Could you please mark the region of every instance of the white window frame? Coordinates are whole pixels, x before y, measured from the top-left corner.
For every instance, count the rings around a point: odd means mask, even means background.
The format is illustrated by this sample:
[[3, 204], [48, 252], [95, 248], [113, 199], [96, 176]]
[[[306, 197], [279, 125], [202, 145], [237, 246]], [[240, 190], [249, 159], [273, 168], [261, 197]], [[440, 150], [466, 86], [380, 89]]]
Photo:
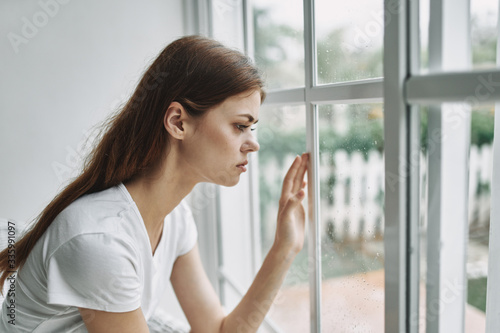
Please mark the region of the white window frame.
[[[308, 217], [309, 231], [309, 254], [312, 258], [310, 268], [310, 290], [311, 332], [321, 333], [321, 262], [319, 220], [319, 185], [318, 104], [327, 103], [343, 104], [384, 103], [384, 134], [386, 139], [384, 143], [386, 188], [385, 199], [384, 253], [385, 257], [385, 332], [419, 332], [419, 267], [420, 257], [419, 221], [420, 201], [419, 176], [419, 159], [411, 158], [420, 152], [420, 114], [419, 106], [452, 102], [462, 102], [468, 97], [477, 95], [478, 77], [491, 78], [495, 82], [500, 82], [500, 70], [461, 70], [451, 72], [444, 67], [434, 68], [427, 74], [420, 73], [419, 0], [384, 0], [385, 22], [384, 45], [384, 78], [369, 79], [323, 85], [316, 85], [316, 58], [314, 0], [304, 0], [304, 37], [305, 87], [267, 92], [266, 105], [306, 104], [307, 151], [311, 153], [311, 167], [308, 174], [310, 208]], [[439, 36], [430, 47], [430, 57], [442, 62], [447, 61], [445, 53], [453, 50], [447, 42], [451, 36], [444, 34], [444, 26], [467, 27], [470, 13], [465, 10], [471, 0], [430, 0], [434, 12], [429, 30], [429, 36]], [[450, 199], [440, 194], [438, 204], [440, 213], [429, 212], [440, 230], [430, 244], [428, 256], [436, 256], [441, 260], [455, 260], [459, 267], [465, 268], [465, 245], [457, 258], [450, 258], [449, 253], [441, 251], [436, 244], [450, 241], [442, 229], [446, 224], [446, 216], [442, 212]], [[252, 240], [252, 271], [256, 272], [259, 264], [258, 213], [258, 187], [256, 174], [251, 174], [248, 188], [250, 201]], [[213, 36], [211, 25], [213, 4], [217, 0], [187, 0], [187, 12], [194, 13], [197, 27], [191, 31]], [[444, 332], [444, 328], [454, 320], [459, 332], [464, 330], [464, 296], [467, 290], [462, 290], [459, 306], [441, 315], [437, 314], [437, 325], [427, 322], [427, 332]], [[488, 291], [487, 331], [500, 331], [500, 288], [489, 283]], [[239, 0], [242, 5], [241, 17], [243, 26], [245, 51], [252, 56], [251, 0]], [[209, 268], [209, 274], [217, 279], [221, 297], [224, 283], [243, 294], [244, 290], [224, 272], [222, 259], [217, 266]], [[438, 153], [429, 156], [430, 174], [449, 164], [443, 153], [450, 145], [442, 145]], [[467, 204], [467, 166], [461, 169], [463, 177], [458, 183], [455, 196]], [[500, 248], [500, 238], [491, 224], [490, 251]], [[500, 101], [500, 88], [483, 97], [481, 102]], [[434, 279], [437, 300], [443, 296], [442, 276]], [[489, 279], [500, 278], [500, 265], [489, 265]], [[438, 175], [438, 193], [449, 186], [448, 180]], [[214, 217], [214, 231], [210, 234], [221, 236], [219, 218]], [[446, 125], [430, 118], [429, 126], [446, 130]], [[459, 146], [463, 157], [468, 155], [468, 143]], [[449, 15], [452, 7], [458, 5], [461, 15]], [[266, 326], [276, 332], [280, 330], [266, 318]], [[500, 162], [500, 148], [496, 145], [496, 161]], [[222, 248], [217, 248], [217, 258], [222, 257]], [[439, 263], [430, 270], [441, 270]], [[494, 183], [492, 194], [499, 192]], [[467, 213], [459, 223], [463, 227]], [[220, 204], [214, 200], [214, 207], [220, 208]], [[500, 213], [493, 211], [492, 220]], [[434, 108], [437, 113], [443, 112], [441, 108]]]

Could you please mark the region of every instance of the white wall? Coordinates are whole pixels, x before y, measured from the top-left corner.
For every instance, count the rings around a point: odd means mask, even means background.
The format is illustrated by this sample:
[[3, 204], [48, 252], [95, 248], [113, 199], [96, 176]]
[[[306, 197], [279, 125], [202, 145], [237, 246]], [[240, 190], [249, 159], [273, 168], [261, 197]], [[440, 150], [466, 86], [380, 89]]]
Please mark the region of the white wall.
[[[19, 221], [27, 221], [35, 217], [58, 191], [71, 174], [70, 170], [75, 169], [79, 146], [85, 138], [84, 133], [101, 120], [130, 93], [144, 69], [163, 47], [184, 33], [182, 0], [150, 0], [146, 1], [126, 0], [39, 0], [1, 0], [0, 6], [0, 217], [9, 218]], [[179, 314], [179, 309], [171, 293], [165, 297], [165, 307], [169, 308], [173, 303], [171, 313]]]
[[[109, 113], [129, 93], [148, 64], [165, 45], [183, 34], [181, 0], [172, 1], [152, 0], [148, 1], [120, 0], [98, 1], [65, 0], [15, 1], [0, 1], [0, 199], [0, 216], [25, 221], [36, 216], [70, 175], [69, 169], [74, 165], [75, 152], [85, 137], [84, 133]], [[42, 3], [58, 4], [59, 8], [48, 14], [43, 8]], [[12, 33], [23, 38], [23, 31], [27, 44], [11, 43]], [[38, 18], [40, 24], [36, 33], [26, 27], [25, 20], [35, 24]], [[56, 166], [60, 167], [59, 172], [54, 171]]]

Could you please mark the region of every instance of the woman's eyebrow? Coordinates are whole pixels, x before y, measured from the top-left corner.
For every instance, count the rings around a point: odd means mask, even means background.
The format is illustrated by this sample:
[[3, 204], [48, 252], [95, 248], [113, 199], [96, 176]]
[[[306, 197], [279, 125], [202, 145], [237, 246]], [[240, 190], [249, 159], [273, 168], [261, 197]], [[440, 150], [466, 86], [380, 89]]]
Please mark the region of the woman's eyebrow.
[[249, 114], [241, 114], [237, 116], [246, 117], [247, 117], [250, 123], [251, 122], [256, 123], [258, 122], [258, 118], [256, 121], [253, 116]]

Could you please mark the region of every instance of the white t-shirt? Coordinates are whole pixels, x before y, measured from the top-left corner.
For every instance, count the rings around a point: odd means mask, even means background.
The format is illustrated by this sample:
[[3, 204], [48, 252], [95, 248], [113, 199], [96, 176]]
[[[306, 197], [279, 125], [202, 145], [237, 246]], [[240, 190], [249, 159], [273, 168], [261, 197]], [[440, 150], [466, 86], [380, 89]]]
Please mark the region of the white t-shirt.
[[[191, 251], [197, 240], [197, 230], [190, 209], [184, 201], [165, 218], [162, 236], [153, 257], [148, 234], [138, 209], [124, 184], [79, 198], [60, 213], [34, 247], [15, 280], [15, 295], [7, 296], [3, 303], [0, 318], [0, 332], [66, 332], [87, 332], [77, 307], [113, 312], [127, 312], [141, 307], [146, 320], [150, 318], [159, 302], [169, 281], [173, 265], [177, 257]], [[14, 313], [7, 306], [15, 301]], [[9, 323], [15, 317], [15, 325]]]

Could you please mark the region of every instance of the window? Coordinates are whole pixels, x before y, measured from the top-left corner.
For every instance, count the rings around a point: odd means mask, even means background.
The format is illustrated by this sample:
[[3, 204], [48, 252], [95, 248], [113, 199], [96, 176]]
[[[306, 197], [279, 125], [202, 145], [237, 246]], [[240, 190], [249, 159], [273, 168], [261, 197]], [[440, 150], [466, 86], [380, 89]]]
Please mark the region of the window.
[[286, 6], [283, 6], [283, 2], [279, 0], [258, 0], [253, 2], [252, 9], [252, 22], [254, 26], [254, 38], [253, 42], [255, 52], [254, 56], [256, 64], [263, 72], [266, 83], [266, 87], [270, 90], [300, 87], [304, 86], [304, 50], [302, 0], [292, 0], [288, 1]]
[[[284, 84], [272, 86], [261, 112], [259, 134], [262, 150], [259, 154], [261, 207], [261, 220], [266, 224], [277, 210], [278, 188], [270, 189], [270, 184], [280, 184], [290, 160], [305, 147], [315, 158], [309, 177], [311, 201], [306, 246], [296, 259], [281, 292], [283, 302], [278, 302], [269, 316], [279, 332], [311, 332], [364, 329], [383, 330], [384, 294], [383, 202], [384, 198], [382, 82], [381, 77], [383, 24], [367, 17], [348, 25], [349, 17], [335, 26], [322, 15], [333, 11], [339, 5], [319, 0], [315, 11], [313, 4], [307, 1], [293, 9], [288, 9], [281, 13], [281, 21], [255, 20], [254, 33], [256, 37], [265, 33], [268, 39], [279, 40], [281, 31], [296, 31], [301, 25], [291, 13], [302, 12], [304, 48], [300, 54], [292, 47], [285, 57], [297, 59], [303, 56], [305, 66], [286, 66], [286, 75], [304, 78], [302, 86]], [[373, 41], [367, 50], [364, 44], [360, 49], [350, 48], [341, 43], [355, 37], [359, 30], [368, 25], [370, 29], [377, 25], [378, 35], [370, 33]], [[272, 62], [273, 46], [255, 40], [256, 64]], [[262, 234], [263, 246], [275, 231], [263, 229]], [[266, 8], [256, 1], [254, 13], [261, 16]], [[373, 7], [373, 12], [379, 14], [382, 2]], [[348, 7], [344, 12], [335, 14], [340, 17], [349, 12], [356, 16]], [[274, 163], [268, 162], [271, 150]], [[279, 31], [273, 38], [270, 31]], [[262, 254], [269, 249], [263, 247]]]
[[327, 0], [315, 0], [314, 20], [316, 43], [316, 75], [318, 84], [324, 84], [382, 77], [382, 59], [384, 20], [383, 0], [369, 1], [351, 1], [340, 4]]
[[[210, 8], [207, 23], [214, 19], [213, 8], [233, 10], [231, 25], [207, 24], [214, 38], [232, 32], [236, 46], [250, 54], [265, 73], [268, 84], [268, 96], [262, 109], [258, 132], [262, 150], [251, 163], [259, 167], [233, 192], [219, 191], [219, 206], [247, 212], [248, 217], [239, 229], [229, 223], [230, 217], [218, 216], [218, 234], [224, 247], [250, 258], [247, 263], [231, 262], [222, 257], [216, 275], [228, 309], [239, 301], [271, 245], [280, 182], [291, 158], [305, 149], [312, 154], [312, 167], [309, 173], [308, 237], [306, 247], [294, 262], [278, 300], [267, 317], [261, 332], [314, 332], [357, 331], [416, 332], [425, 329], [438, 332], [500, 330], [500, 320], [491, 314], [500, 312], [500, 288], [486, 280], [500, 279], [498, 263], [487, 260], [488, 252], [500, 250], [500, 236], [490, 220], [490, 195], [495, 198], [499, 176], [491, 172], [500, 160], [492, 145], [494, 114], [493, 101], [499, 100], [500, 71], [495, 70], [498, 4], [492, 0], [369, 1], [357, 0], [342, 4], [324, 0], [285, 1], [201, 0], [197, 3]], [[235, 196], [249, 203], [238, 208], [233, 206]], [[499, 214], [493, 206], [491, 216], [492, 222]]]

